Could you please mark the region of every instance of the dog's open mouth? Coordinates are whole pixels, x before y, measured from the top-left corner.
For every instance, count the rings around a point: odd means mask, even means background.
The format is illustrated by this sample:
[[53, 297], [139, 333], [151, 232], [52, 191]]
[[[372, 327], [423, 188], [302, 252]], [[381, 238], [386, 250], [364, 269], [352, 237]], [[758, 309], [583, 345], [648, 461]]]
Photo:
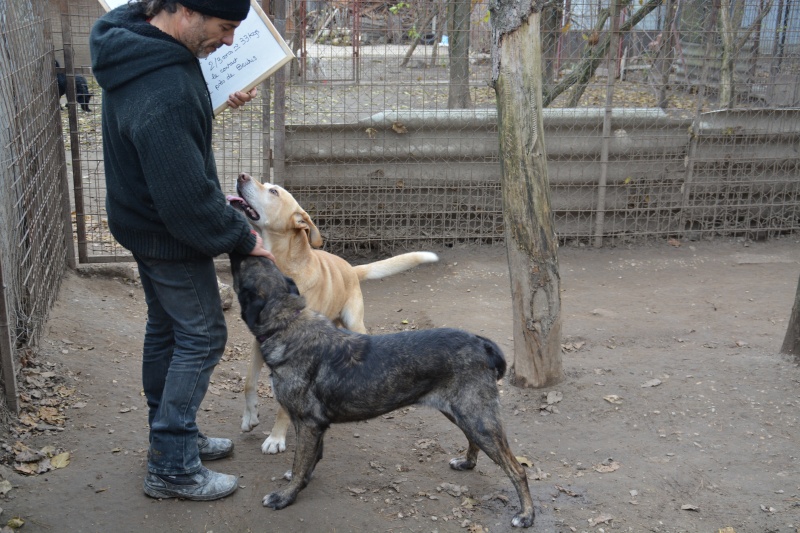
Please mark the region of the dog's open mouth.
[[256, 221], [260, 219], [259, 214], [242, 198], [238, 196], [231, 195], [227, 195], [226, 198], [229, 204], [235, 208], [241, 211], [251, 220]]

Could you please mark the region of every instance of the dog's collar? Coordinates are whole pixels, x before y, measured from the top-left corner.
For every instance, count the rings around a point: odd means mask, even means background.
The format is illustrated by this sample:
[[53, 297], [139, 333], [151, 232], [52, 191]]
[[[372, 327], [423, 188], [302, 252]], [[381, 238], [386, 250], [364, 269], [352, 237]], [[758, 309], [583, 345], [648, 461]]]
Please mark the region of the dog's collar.
[[256, 337], [257, 342], [260, 344], [264, 343], [267, 339], [273, 335], [274, 335], [275, 331], [274, 331], [267, 334], [265, 334], [257, 336]]
[[[277, 328], [272, 330], [271, 330], [266, 333], [256, 336], [256, 339], [259, 344], [262, 344], [277, 333], [283, 328]], [[297, 310], [290, 320], [295, 319], [302, 311], [302, 309]]]

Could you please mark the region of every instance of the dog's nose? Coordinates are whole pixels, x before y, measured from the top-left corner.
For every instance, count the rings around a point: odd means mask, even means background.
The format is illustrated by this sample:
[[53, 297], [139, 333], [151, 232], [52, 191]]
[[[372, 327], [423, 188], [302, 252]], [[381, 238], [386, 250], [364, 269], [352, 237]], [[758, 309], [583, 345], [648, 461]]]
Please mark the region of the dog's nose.
[[243, 172], [242, 171], [239, 175], [238, 182], [240, 183], [244, 183], [250, 180], [251, 178], [247, 173]]

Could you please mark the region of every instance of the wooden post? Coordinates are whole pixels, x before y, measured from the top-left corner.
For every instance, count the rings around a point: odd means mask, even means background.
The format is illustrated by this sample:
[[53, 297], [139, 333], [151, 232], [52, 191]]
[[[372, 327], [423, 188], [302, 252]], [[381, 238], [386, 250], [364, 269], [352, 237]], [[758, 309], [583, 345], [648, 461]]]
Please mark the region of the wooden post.
[[[263, 102], [262, 107], [262, 118], [261, 122], [262, 134], [262, 182], [269, 183], [273, 183], [272, 170], [271, 126], [271, 86], [270, 79], [266, 78], [261, 84], [260, 88]], [[266, 15], [270, 15], [270, 0], [261, 0], [261, 6]]]
[[83, 188], [82, 169], [80, 151], [80, 139], [78, 130], [77, 107], [75, 89], [71, 24], [68, 0], [59, 0], [61, 19], [62, 37], [66, 83], [66, 94], [68, 102], [67, 106], [70, 132], [70, 143], [72, 159], [72, 177], [74, 197], [76, 222], [78, 237], [78, 256], [80, 264], [89, 262], [86, 238], [87, 231], [86, 227]]
[[613, 93], [617, 69], [617, 52], [619, 37], [620, 0], [613, 0], [611, 7], [611, 19], [612, 23], [611, 38], [611, 44], [608, 49], [607, 70], [606, 96], [601, 148], [600, 175], [598, 185], [597, 207], [595, 218], [594, 247], [598, 248], [602, 247], [602, 243], [604, 231], [605, 211], [605, 201], [607, 185], [607, 179], [609, 160], [609, 152], [611, 137], [611, 127], [613, 111]]
[[[285, 181], [285, 129], [286, 111], [285, 104], [286, 82], [286, 71], [288, 67], [284, 66], [277, 71], [274, 76], [274, 152], [272, 182], [279, 185], [284, 185]], [[274, 3], [275, 11], [274, 27], [284, 39], [286, 34], [286, 0], [278, 0]]]
[[8, 295], [4, 278], [2, 261], [0, 263], [0, 368], [2, 371], [2, 380], [5, 396], [6, 405], [11, 413], [17, 415], [19, 411], [19, 406], [17, 392], [16, 372], [14, 360], [14, 345], [10, 327], [10, 323], [12, 318], [9, 313], [8, 300]]
[[491, 6], [493, 41], [493, 81], [497, 96], [500, 155], [502, 172], [501, 177], [507, 251], [509, 264], [514, 322], [514, 360], [511, 370], [511, 383], [518, 386], [543, 387], [555, 384], [563, 379], [561, 352], [560, 278], [557, 257], [557, 242], [550, 202], [542, 113], [542, 71], [540, 29], [541, 0], [501, 0]]

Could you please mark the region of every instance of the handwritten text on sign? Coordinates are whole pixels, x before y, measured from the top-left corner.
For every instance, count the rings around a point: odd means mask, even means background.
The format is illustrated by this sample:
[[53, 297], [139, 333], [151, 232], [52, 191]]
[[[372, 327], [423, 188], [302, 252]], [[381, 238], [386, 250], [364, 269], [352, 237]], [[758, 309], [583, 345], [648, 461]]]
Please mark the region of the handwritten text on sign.
[[[216, 115], [227, 107], [227, 97], [237, 91], [248, 91], [260, 83], [293, 58], [292, 52], [255, 0], [251, 0], [251, 8], [247, 16], [234, 32], [234, 41], [231, 46], [223, 46], [200, 62], [204, 77], [208, 87], [214, 111]], [[109, 10], [125, 4], [129, 0], [99, 0], [105, 9]]]

